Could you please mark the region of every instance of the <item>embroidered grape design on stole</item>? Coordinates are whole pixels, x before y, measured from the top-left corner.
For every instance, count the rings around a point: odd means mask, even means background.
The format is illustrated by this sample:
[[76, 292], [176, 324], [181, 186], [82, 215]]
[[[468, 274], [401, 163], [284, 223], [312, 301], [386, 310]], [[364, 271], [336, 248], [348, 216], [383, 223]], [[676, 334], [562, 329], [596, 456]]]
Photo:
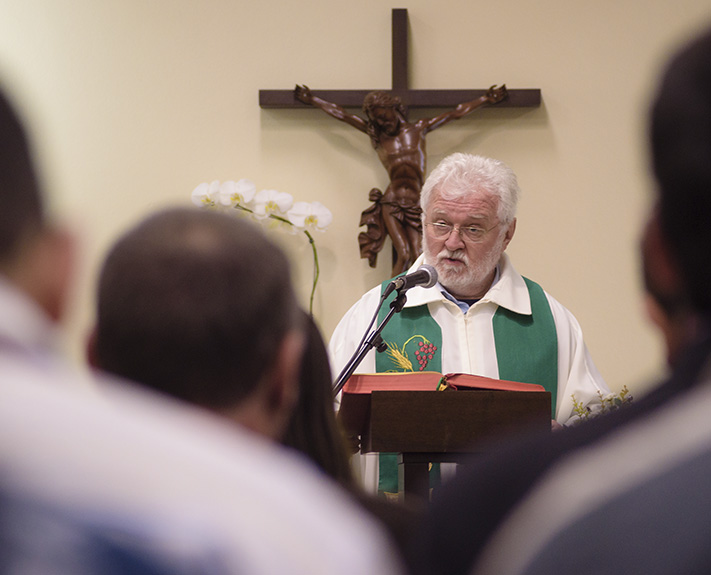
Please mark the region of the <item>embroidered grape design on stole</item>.
[[414, 352], [415, 360], [418, 364], [417, 371], [424, 371], [430, 361], [434, 358], [438, 348], [424, 336], [420, 335], [414, 335], [405, 342], [401, 347], [392, 342], [387, 342], [388, 348], [386, 352], [396, 368], [390, 371], [402, 372], [403, 371], [409, 371], [414, 372], [415, 368], [412, 361], [409, 356], [406, 348], [413, 340], [420, 339], [417, 343], [417, 348]]

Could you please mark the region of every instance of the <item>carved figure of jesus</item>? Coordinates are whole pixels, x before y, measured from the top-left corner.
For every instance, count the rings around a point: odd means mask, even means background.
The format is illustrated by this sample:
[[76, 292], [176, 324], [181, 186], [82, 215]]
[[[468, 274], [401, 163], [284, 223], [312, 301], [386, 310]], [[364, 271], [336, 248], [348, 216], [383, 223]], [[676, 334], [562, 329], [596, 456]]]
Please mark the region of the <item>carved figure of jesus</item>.
[[307, 86], [297, 85], [294, 92], [296, 98], [302, 102], [319, 108], [329, 115], [354, 127], [369, 136], [372, 144], [388, 174], [390, 182], [384, 194], [377, 187], [371, 190], [369, 198], [374, 204], [362, 213], [360, 225], [367, 225], [367, 231], [359, 233], [359, 243], [362, 258], [367, 258], [371, 267], [375, 267], [378, 253], [382, 248], [386, 234], [390, 236], [395, 252], [391, 275], [398, 275], [410, 267], [422, 251], [422, 225], [419, 201], [426, 168], [426, 136], [429, 132], [450, 122], [463, 117], [485, 104], [496, 104], [507, 97], [506, 86], [492, 86], [485, 95], [473, 101], [462, 103], [452, 110], [436, 116], [411, 122], [407, 120], [405, 109], [399, 97], [386, 92], [371, 92], [364, 99], [362, 108], [367, 119], [347, 112], [343, 107], [313, 95]]

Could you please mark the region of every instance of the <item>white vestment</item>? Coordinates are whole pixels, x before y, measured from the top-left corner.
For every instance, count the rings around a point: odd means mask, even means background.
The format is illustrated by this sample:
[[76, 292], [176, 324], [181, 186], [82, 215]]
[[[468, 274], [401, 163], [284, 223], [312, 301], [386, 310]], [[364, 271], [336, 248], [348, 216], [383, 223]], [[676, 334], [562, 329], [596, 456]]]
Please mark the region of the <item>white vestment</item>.
[[[531, 315], [531, 306], [528, 289], [523, 279], [515, 270], [505, 253], [499, 263], [498, 279], [485, 295], [465, 313], [452, 301], [444, 296], [439, 285], [428, 288], [416, 287], [407, 292], [406, 307], [427, 305], [430, 314], [442, 329], [442, 373], [466, 373], [499, 379], [499, 373], [492, 321], [496, 310], [501, 306], [519, 314]], [[572, 313], [546, 292], [546, 296], [556, 328], [558, 344], [558, 383], [555, 420], [564, 425], [575, 419], [573, 397], [584, 405], [599, 403], [599, 394], [606, 395], [611, 392], [594, 364], [585, 344], [580, 326]], [[344, 316], [335, 329], [329, 344], [332, 372], [338, 375], [356, 349], [380, 301], [381, 286], [377, 286], [365, 294]], [[365, 483], [370, 489], [378, 482], [377, 453], [361, 457], [361, 471]], [[355, 372], [359, 373], [375, 373], [375, 351], [370, 351]], [[407, 273], [415, 271], [425, 260], [421, 255]]]

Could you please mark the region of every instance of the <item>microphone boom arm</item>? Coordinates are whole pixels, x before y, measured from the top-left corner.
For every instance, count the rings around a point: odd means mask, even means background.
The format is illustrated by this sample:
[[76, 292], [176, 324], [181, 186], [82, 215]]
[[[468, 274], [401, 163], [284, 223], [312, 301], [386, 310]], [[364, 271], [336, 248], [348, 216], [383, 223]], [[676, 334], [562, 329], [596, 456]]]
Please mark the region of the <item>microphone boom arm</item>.
[[339, 375], [334, 385], [333, 397], [336, 397], [355, 370], [360, 364], [366, 355], [372, 348], [376, 348], [378, 352], [384, 352], [388, 345], [382, 341], [381, 333], [394, 314], [400, 312], [406, 303], [406, 290], [402, 289], [397, 291], [397, 295], [390, 305], [390, 309], [388, 313], [379, 325], [369, 335], [362, 344], [356, 351]]

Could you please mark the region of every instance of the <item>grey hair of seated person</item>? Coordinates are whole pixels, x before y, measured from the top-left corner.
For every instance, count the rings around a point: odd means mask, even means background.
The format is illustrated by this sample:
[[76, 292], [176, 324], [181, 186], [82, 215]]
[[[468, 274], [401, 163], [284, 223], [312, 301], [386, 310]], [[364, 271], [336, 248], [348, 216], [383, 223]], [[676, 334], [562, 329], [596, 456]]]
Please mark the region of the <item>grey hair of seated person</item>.
[[301, 317], [291, 285], [288, 261], [283, 252], [249, 221], [221, 213], [191, 208], [173, 208], [152, 215], [122, 236], [110, 251], [100, 272], [94, 350], [97, 365], [107, 371], [210, 409], [224, 409], [238, 404], [252, 393], [273, 364], [281, 343], [291, 330], [301, 329]]

